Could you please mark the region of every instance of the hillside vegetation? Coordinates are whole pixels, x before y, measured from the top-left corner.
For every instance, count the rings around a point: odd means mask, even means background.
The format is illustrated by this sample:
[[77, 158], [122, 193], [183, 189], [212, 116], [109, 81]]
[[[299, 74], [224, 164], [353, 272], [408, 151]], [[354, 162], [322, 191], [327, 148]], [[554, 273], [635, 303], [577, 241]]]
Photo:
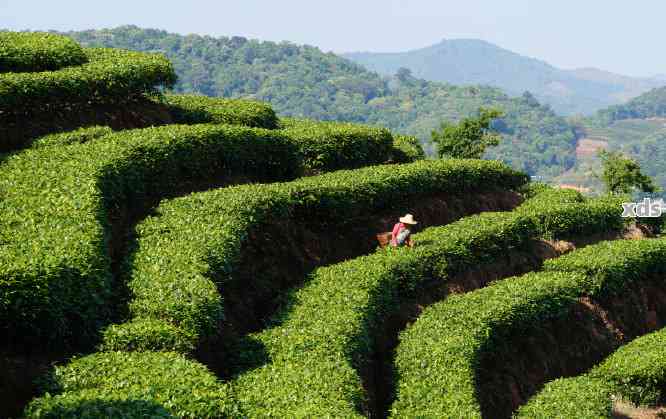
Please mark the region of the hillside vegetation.
[[162, 31], [129, 26], [108, 30], [72, 32], [66, 34], [87, 46], [101, 46], [164, 53], [174, 64], [179, 80], [175, 86], [176, 92], [195, 92], [210, 96], [259, 99], [270, 103], [279, 115], [364, 123], [387, 127], [395, 131], [417, 136], [422, 142], [429, 140], [431, 131], [443, 120], [456, 120], [475, 113], [480, 106], [496, 106], [504, 110], [508, 116], [496, 124], [506, 137], [504, 143], [490, 154], [531, 175], [554, 176], [573, 165], [575, 136], [569, 124], [546, 106], [542, 106], [531, 96], [512, 98], [495, 88], [478, 86], [462, 87], [424, 81], [408, 75], [384, 78], [334, 54], [322, 52], [316, 48], [285, 43], [261, 42], [238, 37], [220, 38], [193, 35], [183, 36]]
[[[530, 183], [530, 177], [499, 161], [476, 159], [426, 160], [416, 138], [393, 133], [388, 128], [341, 122], [279, 117], [267, 102], [161, 93], [176, 78], [169, 61], [159, 54], [81, 47], [58, 35], [12, 34], [0, 55], [10, 56], [16, 71], [0, 72], [0, 104], [29, 100], [33, 106], [2, 109], [20, 130], [30, 131], [36, 117], [49, 134], [4, 144], [0, 164], [0, 417], [87, 418], [423, 417], [508, 418], [518, 412], [530, 417], [552, 417], [575, 401], [575, 417], [611, 417], [613, 396], [640, 403], [664, 403], [663, 333], [649, 334], [666, 327], [666, 238], [654, 235], [664, 226], [654, 219], [653, 231], [622, 216], [622, 197], [584, 198], [579, 192]], [[160, 124], [136, 127], [136, 120], [101, 126], [78, 112], [102, 106], [112, 116], [118, 110], [159, 109]], [[378, 247], [378, 237], [408, 211], [420, 222], [412, 228], [414, 247]], [[39, 112], [55, 112], [77, 128], [68, 130]]]
[[[590, 140], [608, 149], [621, 151], [625, 154], [637, 160], [646, 175], [651, 176], [662, 189], [666, 190], [666, 140], [666, 88], [658, 88], [650, 91], [622, 105], [617, 105], [601, 110], [591, 117], [578, 120], [574, 122], [583, 140]], [[574, 168], [558, 178], [562, 183], [574, 183], [585, 186], [600, 187], [591, 176], [592, 172], [600, 173], [599, 161], [591, 155], [582, 155], [580, 153]]]
[[498, 87], [513, 95], [517, 95], [529, 90], [542, 102], [550, 105], [559, 113], [564, 115], [583, 114], [591, 114], [600, 109], [616, 104], [622, 103], [651, 89], [664, 85], [663, 81], [652, 79], [640, 79], [623, 76], [591, 68], [564, 70], [555, 67], [543, 61], [521, 55], [484, 41], [472, 39], [460, 39], [458, 40], [445, 40], [433, 46], [405, 52], [389, 53], [349, 53], [342, 56], [363, 65], [367, 68], [385, 75], [393, 75], [401, 68], [410, 69], [416, 77], [431, 81], [451, 83], [457, 85], [488, 85]]

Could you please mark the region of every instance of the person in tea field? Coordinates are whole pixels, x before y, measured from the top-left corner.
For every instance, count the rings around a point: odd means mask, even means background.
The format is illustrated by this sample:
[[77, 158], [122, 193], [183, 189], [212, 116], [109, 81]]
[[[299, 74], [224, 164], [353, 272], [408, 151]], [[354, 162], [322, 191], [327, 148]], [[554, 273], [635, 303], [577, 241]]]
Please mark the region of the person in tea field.
[[406, 246], [413, 247], [413, 242], [411, 239], [411, 231], [409, 227], [416, 225], [418, 222], [414, 220], [412, 214], [406, 214], [405, 216], [399, 218], [399, 222], [395, 224], [392, 231], [391, 246], [396, 247]]

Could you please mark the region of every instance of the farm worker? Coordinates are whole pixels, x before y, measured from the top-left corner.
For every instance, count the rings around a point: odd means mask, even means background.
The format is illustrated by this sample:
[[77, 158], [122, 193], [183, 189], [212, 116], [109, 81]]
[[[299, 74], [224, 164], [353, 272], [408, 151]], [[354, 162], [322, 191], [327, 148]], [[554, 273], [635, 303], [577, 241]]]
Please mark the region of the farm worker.
[[395, 224], [392, 231], [391, 246], [396, 247], [407, 245], [412, 248], [413, 244], [411, 237], [411, 230], [407, 227], [419, 224], [413, 218], [412, 214], [406, 214], [405, 216], [399, 218], [399, 222]]

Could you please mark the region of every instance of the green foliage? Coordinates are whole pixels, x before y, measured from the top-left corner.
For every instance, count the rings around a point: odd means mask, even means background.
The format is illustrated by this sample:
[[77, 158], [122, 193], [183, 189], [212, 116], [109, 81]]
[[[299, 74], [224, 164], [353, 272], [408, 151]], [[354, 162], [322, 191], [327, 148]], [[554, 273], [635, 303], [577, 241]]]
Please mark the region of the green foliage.
[[[666, 240], [628, 240], [599, 243], [544, 262], [545, 271], [499, 281], [488, 287], [466, 294], [453, 296], [426, 309], [412, 327], [403, 332], [397, 352], [396, 362], [398, 377], [398, 397], [391, 410], [395, 417], [412, 417], [416, 415], [426, 415], [454, 417], [480, 417], [481, 412], [475, 393], [475, 370], [482, 352], [492, 352], [498, 342], [512, 330], [522, 330], [539, 325], [543, 320], [563, 317], [582, 295], [594, 297], [620, 292], [630, 284], [648, 275], [666, 273]], [[447, 397], [437, 396], [445, 391]]]
[[197, 341], [196, 337], [169, 323], [159, 320], [147, 318], [143, 318], [118, 325], [110, 325], [103, 333], [103, 342], [99, 348], [100, 351], [170, 351], [186, 354], [190, 353], [195, 349]]
[[270, 129], [278, 128], [278, 120], [273, 110], [268, 104], [256, 101], [216, 98], [212, 98], [204, 96], [186, 95], [166, 95], [165, 99], [175, 123], [186, 124], [209, 123], [239, 125]]
[[666, 387], [666, 328], [656, 332], [640, 337], [623, 346], [586, 374], [576, 377], [557, 380], [547, 384], [544, 389], [519, 410], [518, 417], [532, 418], [537, 417], [581, 417], [590, 418], [611, 417], [612, 403], [611, 394], [619, 396], [637, 405], [654, 405], [663, 400], [663, 392]]
[[631, 159], [624, 157], [621, 153], [615, 152], [608, 152], [602, 150], [599, 154], [602, 164], [603, 171], [602, 178], [608, 193], [613, 194], [629, 194], [636, 188], [644, 192], [655, 192], [657, 188], [649, 177], [641, 173], [641, 169], [637, 162]]
[[[485, 213], [463, 219], [447, 226], [431, 228], [415, 235], [417, 246], [412, 249], [387, 249], [374, 254], [315, 270], [306, 286], [293, 292], [290, 306], [276, 318], [274, 327], [250, 336], [249, 346], [259, 345], [266, 350], [270, 362], [241, 375], [232, 383], [241, 406], [249, 417], [283, 416], [298, 412], [299, 416], [357, 417], [364, 408], [365, 401], [358, 372], [365, 368], [373, 352], [373, 343], [386, 317], [397, 310], [403, 298], [408, 298], [414, 290], [434, 281], [445, 281], [452, 275], [494, 260], [511, 249], [522, 246], [530, 239], [538, 235], [540, 228], [529, 214], [524, 214], [519, 210], [506, 213]], [[433, 399], [443, 402], [457, 396], [450, 393], [445, 396], [429, 387], [418, 395], [425, 405]], [[464, 310], [469, 317], [475, 317], [479, 307], [486, 307], [488, 300], [480, 298]], [[408, 416], [422, 416], [427, 410], [414, 410]], [[555, 306], [550, 303], [542, 307], [538, 304], [529, 305], [536, 310]], [[575, 275], [547, 274], [558, 279]], [[446, 416], [445, 411], [435, 411], [434, 417]], [[249, 360], [254, 367], [261, 360]], [[466, 328], [461, 322], [455, 331]], [[446, 372], [438, 372], [438, 376], [447, 376]], [[419, 385], [410, 381], [409, 388]], [[446, 369], [457, 367], [447, 363]]]
[[180, 182], [243, 175], [256, 180], [278, 180], [296, 177], [302, 170], [298, 150], [289, 138], [277, 131], [220, 125], [199, 125], [195, 126], [170, 126], [113, 133], [88, 143], [65, 146], [41, 147], [8, 156], [0, 167], [0, 220], [0, 310], [0, 324], [4, 333], [18, 341], [37, 336], [60, 340], [64, 344], [71, 339], [85, 339], [97, 329], [106, 316], [109, 288], [110, 269], [108, 255], [107, 213], [109, 209], [131, 202], [137, 205], [146, 193], [159, 194], [177, 188]]
[[639, 96], [624, 104], [612, 106], [597, 113], [594, 119], [598, 124], [606, 125], [616, 121], [627, 119], [645, 119], [653, 117], [666, 117], [666, 87], [660, 87], [652, 90]]
[[575, 159], [575, 137], [572, 126], [546, 106], [542, 106], [531, 96], [511, 98], [496, 88], [481, 86], [462, 87], [419, 80], [413, 77], [397, 78], [384, 78], [334, 54], [326, 54], [315, 48], [285, 43], [260, 42], [239, 37], [221, 38], [176, 35], [163, 31], [126, 26], [118, 29], [67, 33], [85, 45], [124, 48], [140, 51], [161, 51], [172, 61], [179, 77], [175, 89], [179, 92], [196, 92], [204, 95], [255, 99], [269, 102], [280, 116], [354, 122], [387, 127], [393, 131], [416, 136], [423, 144], [429, 140], [431, 132], [444, 120], [453, 122], [475, 114], [479, 107], [493, 107], [502, 109], [507, 116], [494, 122], [492, 128], [500, 132], [504, 138], [499, 146], [489, 150], [486, 157], [503, 160], [516, 169], [525, 171], [531, 175], [554, 176], [573, 166]]
[[0, 32], [0, 73], [17, 72], [35, 72], [59, 70], [64, 67], [82, 65], [87, 61], [87, 57], [82, 48], [74, 41], [67, 37], [55, 34], [35, 32], [31, 33]]
[[424, 159], [426, 158], [423, 148], [416, 137], [401, 135], [394, 135], [393, 137], [394, 155], [393, 160], [398, 163], [406, 163]]
[[573, 418], [588, 419], [611, 418], [613, 407], [610, 386], [603, 380], [598, 380], [584, 375], [579, 377], [560, 379], [547, 383], [539, 394], [530, 399], [528, 403], [519, 408], [514, 417], [530, 419], [539, 418], [566, 419]]
[[440, 158], [481, 158], [485, 152], [487, 147], [499, 145], [500, 140], [500, 136], [490, 130], [490, 126], [494, 119], [504, 116], [501, 111], [494, 109], [488, 109], [480, 108], [478, 117], [470, 117], [464, 118], [457, 124], [453, 124], [446, 122], [442, 122], [439, 129], [432, 132], [432, 141], [437, 145], [437, 153]]
[[46, 394], [30, 402], [25, 412], [26, 418], [93, 418], [97, 417], [134, 418], [156, 417], [165, 418], [213, 418], [238, 416], [228, 386], [219, 382], [207, 368], [176, 353], [134, 352], [102, 352], [74, 360], [65, 366], [56, 367], [51, 377], [45, 384]]
[[609, 383], [617, 394], [637, 405], [655, 405], [663, 401], [664, 392], [666, 388], [666, 328], [662, 330], [640, 337], [623, 346], [590, 372], [590, 376]]
[[655, 275], [666, 272], [666, 266], [664, 262], [666, 258], [666, 240], [620, 240], [603, 242], [577, 250], [573, 252], [555, 259], [547, 260], [544, 264], [544, 270], [574, 272], [584, 274], [588, 279], [586, 286], [586, 291], [594, 295], [601, 293], [612, 294], [620, 293], [628, 283], [639, 280], [649, 275]]
[[393, 138], [390, 132], [384, 128], [378, 128], [349, 123], [333, 122], [323, 122], [308, 120], [288, 119], [282, 122], [282, 131], [296, 143], [305, 159], [306, 170], [311, 173], [347, 168], [352, 168], [385, 162], [391, 155], [393, 151]]
[[569, 306], [575, 303], [579, 285], [585, 281], [582, 275], [557, 272], [527, 274], [521, 277], [502, 280], [488, 287], [462, 295], [454, 295], [425, 309], [417, 321], [401, 334], [395, 362], [398, 379], [397, 397], [391, 409], [391, 417], [452, 417], [481, 418], [481, 413], [475, 390], [475, 370], [480, 350], [493, 350], [492, 339], [513, 327], [526, 327], [566, 313]]
[[31, 145], [32, 148], [36, 148], [46, 146], [62, 146], [74, 144], [81, 144], [100, 138], [113, 132], [112, 128], [99, 126], [93, 126], [62, 133], [51, 134], [41, 137], [33, 142]]
[[[241, 248], [253, 226], [272, 219], [285, 218], [342, 224], [348, 219], [389, 208], [397, 201], [436, 193], [469, 191], [479, 188], [514, 188], [526, 182], [525, 177], [498, 162], [461, 160], [454, 162], [419, 162], [408, 165], [371, 167], [352, 171], [341, 171], [282, 184], [240, 186], [201, 193], [164, 202], [156, 210], [158, 216], [148, 218], [137, 227], [138, 240], [129, 273], [132, 278], [129, 283], [134, 298], [129, 307], [135, 319], [157, 319], [171, 323], [195, 338], [214, 333], [223, 311], [218, 287], [233, 279]], [[123, 334], [128, 336], [141, 331], [130, 324]], [[140, 341], [143, 337], [135, 336], [130, 342]], [[211, 283], [213, 277], [219, 284]], [[152, 343], [145, 343], [154, 350]]]
[[158, 85], [170, 86], [177, 80], [171, 64], [163, 55], [97, 48], [84, 50], [89, 61], [79, 66], [65, 68], [50, 72], [24, 73], [0, 73], [0, 110], [5, 116], [45, 111], [51, 107], [62, 107], [74, 104], [103, 103], [122, 103], [148, 92], [153, 92]]

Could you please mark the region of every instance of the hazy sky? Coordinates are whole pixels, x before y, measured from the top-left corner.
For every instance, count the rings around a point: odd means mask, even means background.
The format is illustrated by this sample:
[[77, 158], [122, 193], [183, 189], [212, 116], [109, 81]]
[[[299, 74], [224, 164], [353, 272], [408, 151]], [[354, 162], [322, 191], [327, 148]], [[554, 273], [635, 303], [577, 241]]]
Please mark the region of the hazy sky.
[[473, 0], [451, 1], [419, 0], [343, 0], [321, 1], [295, 0], [237, 0], [233, 1], [191, 0], [113, 0], [109, 1], [79, 0], [0, 0], [0, 28], [17, 30], [32, 29], [74, 30], [113, 27], [126, 24], [162, 29], [183, 34], [234, 35], [277, 41], [285, 40], [314, 45], [326, 51], [400, 51], [428, 46], [446, 38], [480, 38], [522, 54], [545, 60], [559, 67], [568, 68], [592, 66], [629, 75], [644, 76], [666, 72], [666, 57], [663, 46], [666, 34], [666, 2], [659, 0], [504, 0]]

